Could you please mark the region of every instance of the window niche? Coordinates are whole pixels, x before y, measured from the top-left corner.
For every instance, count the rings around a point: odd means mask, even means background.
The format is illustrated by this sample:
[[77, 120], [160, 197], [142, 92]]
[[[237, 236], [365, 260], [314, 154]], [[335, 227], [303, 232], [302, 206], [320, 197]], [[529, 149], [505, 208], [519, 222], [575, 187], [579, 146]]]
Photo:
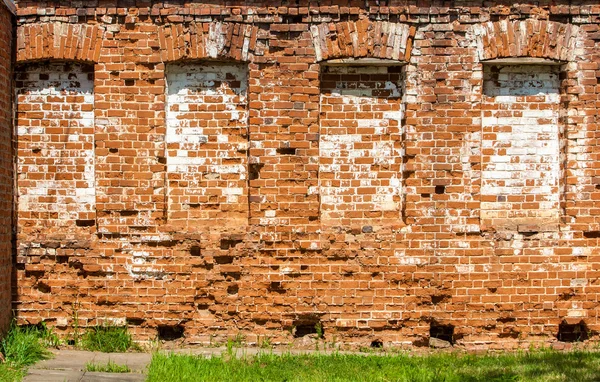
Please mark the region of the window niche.
[[170, 224], [182, 227], [226, 225], [230, 227], [246, 226], [248, 219], [248, 104], [247, 98], [248, 72], [246, 64], [208, 61], [200, 62], [171, 63], [167, 66], [166, 157], [168, 183], [167, 192], [168, 208], [167, 219]]
[[557, 230], [561, 212], [561, 185], [564, 174], [561, 165], [564, 159], [563, 127], [561, 123], [560, 90], [560, 63], [554, 61], [524, 58], [508, 60], [496, 60], [484, 63], [484, 75], [482, 109], [482, 184], [481, 223], [486, 228], [501, 231], [517, 231], [527, 233]]
[[404, 92], [404, 68], [399, 61], [369, 59], [365, 60], [337, 60], [323, 63], [321, 69], [320, 110], [319, 175], [321, 220], [325, 224], [337, 226], [356, 227], [375, 225], [396, 224], [401, 223], [402, 195], [403, 120], [404, 116], [403, 96]]

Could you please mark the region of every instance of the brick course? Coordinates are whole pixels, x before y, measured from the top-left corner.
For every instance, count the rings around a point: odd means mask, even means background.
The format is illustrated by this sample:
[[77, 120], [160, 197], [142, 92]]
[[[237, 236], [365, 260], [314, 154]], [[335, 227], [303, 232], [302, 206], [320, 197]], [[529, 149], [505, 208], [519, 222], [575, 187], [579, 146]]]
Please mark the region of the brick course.
[[[78, 316], [80, 328], [108, 321], [128, 325], [139, 340], [153, 339], [165, 327], [181, 328], [188, 343], [210, 343], [243, 333], [251, 343], [268, 336], [273, 342], [290, 343], [292, 335], [321, 322], [327, 338], [352, 345], [367, 345], [376, 339], [388, 346], [421, 346], [439, 325], [453, 326], [455, 344], [469, 348], [504, 348], [556, 342], [560, 323], [586, 323], [594, 340], [600, 328], [597, 304], [600, 173], [596, 141], [600, 7], [585, 2], [520, 4], [473, 2], [459, 6], [436, 2], [391, 1], [368, 7], [364, 2], [227, 4], [120, 2], [80, 1], [78, 9], [63, 1], [17, 1], [17, 49], [18, 75], [38, 76], [35, 86], [48, 98], [58, 89], [39, 74], [82, 75], [92, 65], [93, 90], [79, 83], [93, 98], [93, 134], [82, 123], [85, 99], [64, 104], [73, 120], [38, 114], [49, 127], [55, 117], [79, 129], [77, 146], [60, 150], [61, 164], [45, 171], [31, 171], [35, 161], [57, 161], [42, 151], [65, 140], [64, 126], [41, 134], [27, 114], [36, 111], [36, 98], [18, 98], [19, 183], [14, 306], [20, 324], [45, 321], [68, 333]], [[60, 166], [76, 166], [67, 179], [86, 197], [65, 203], [65, 210], [77, 212], [75, 222], [33, 214], [49, 208], [60, 209], [57, 199], [28, 198], [28, 190], [38, 189], [46, 177], [58, 179]], [[95, 204], [86, 202], [90, 183], [82, 174], [88, 166], [88, 135], [93, 135]], [[500, 166], [515, 192], [509, 196], [494, 174]], [[514, 212], [521, 220], [499, 221], [488, 212]], [[528, 153], [520, 155], [505, 148], [523, 146]], [[35, 154], [34, 137], [46, 145]], [[539, 220], [548, 211], [552, 221]]]

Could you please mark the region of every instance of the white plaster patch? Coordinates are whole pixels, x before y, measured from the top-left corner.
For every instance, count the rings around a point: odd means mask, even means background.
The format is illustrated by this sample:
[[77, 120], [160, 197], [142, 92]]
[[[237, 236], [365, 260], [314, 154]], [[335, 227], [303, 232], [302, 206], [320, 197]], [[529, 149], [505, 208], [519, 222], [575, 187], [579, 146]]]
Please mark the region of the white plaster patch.
[[42, 214], [48, 213], [46, 220], [52, 225], [67, 226], [73, 225], [75, 220], [92, 220], [95, 216], [95, 169], [93, 67], [76, 63], [41, 63], [27, 65], [16, 73], [17, 135], [20, 143], [17, 162], [18, 196], [18, 210]]
[[[167, 68], [167, 103], [166, 118], [167, 170], [169, 174], [168, 197], [168, 218], [170, 222], [180, 221], [181, 225], [191, 221], [218, 219], [222, 210], [227, 210], [241, 217], [246, 213], [248, 149], [247, 135], [247, 71], [245, 65], [218, 63], [199, 64], [170, 64]], [[212, 23], [211, 30], [218, 39], [221, 34], [215, 32], [221, 29], [220, 23]], [[220, 41], [214, 40], [207, 49], [218, 49]], [[215, 204], [222, 206], [217, 211], [207, 206]]]
[[559, 134], [559, 82], [557, 69], [551, 66], [537, 66], [515, 65], [489, 69], [484, 74], [484, 98], [482, 152], [482, 178], [481, 195], [494, 196], [496, 201], [481, 202], [481, 219], [498, 228], [523, 224], [540, 224], [557, 223], [559, 214], [560, 147]]
[[321, 130], [319, 146], [319, 184], [322, 218], [340, 221], [345, 216], [353, 216], [353, 220], [366, 218], [375, 212], [396, 212], [398, 219], [402, 201], [402, 129], [401, 122], [403, 117], [402, 88], [399, 84], [403, 77], [398, 73], [391, 72], [389, 67], [324, 67], [323, 86], [321, 90]]

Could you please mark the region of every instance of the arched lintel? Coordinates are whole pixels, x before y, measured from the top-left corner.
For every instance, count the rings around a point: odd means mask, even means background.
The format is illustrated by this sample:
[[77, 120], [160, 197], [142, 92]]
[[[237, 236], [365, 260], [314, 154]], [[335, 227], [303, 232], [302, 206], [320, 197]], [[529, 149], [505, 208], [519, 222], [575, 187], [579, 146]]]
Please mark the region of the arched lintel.
[[361, 58], [378, 59], [385, 59], [406, 62], [410, 61], [414, 37], [416, 32], [416, 26], [408, 24], [366, 19], [367, 18], [354, 21], [346, 21], [316, 24], [310, 27], [316, 63], [338, 59], [357, 59]]
[[45, 60], [72, 61], [90, 63], [98, 63], [101, 51], [104, 29], [96, 25], [69, 24], [60, 22], [32, 24], [21, 25], [17, 29], [17, 48], [16, 63], [34, 62]]
[[523, 20], [504, 20], [474, 25], [473, 30], [476, 36], [478, 57], [481, 62], [493, 59], [522, 57], [543, 58], [558, 61], [573, 61], [576, 49], [576, 42], [579, 38], [580, 30], [577, 25], [546, 20], [530, 19]]

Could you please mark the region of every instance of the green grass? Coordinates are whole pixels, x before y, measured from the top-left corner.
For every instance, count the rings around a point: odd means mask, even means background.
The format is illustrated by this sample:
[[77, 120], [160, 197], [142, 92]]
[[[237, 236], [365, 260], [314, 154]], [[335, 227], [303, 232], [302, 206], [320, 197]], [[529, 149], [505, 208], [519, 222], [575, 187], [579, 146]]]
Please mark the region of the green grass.
[[109, 360], [108, 363], [103, 363], [105, 364], [90, 362], [86, 363], [85, 367], [86, 371], [93, 372], [121, 373], [128, 373], [132, 371], [127, 365], [123, 365], [117, 364]]
[[0, 342], [0, 352], [4, 355], [5, 363], [0, 364], [0, 381], [19, 381], [25, 374], [26, 367], [31, 365], [40, 360], [49, 358], [51, 354], [45, 347], [52, 345], [56, 338], [54, 334], [43, 325], [41, 326], [20, 327], [13, 323], [8, 332]]
[[262, 354], [255, 357], [237, 358], [226, 355], [207, 359], [194, 356], [155, 353], [149, 367], [148, 382], [192, 381], [372, 381], [422, 382], [523, 381], [549, 382], [560, 381], [600, 381], [600, 353], [579, 351], [562, 353], [548, 350], [521, 353], [496, 355], [478, 355], [436, 354], [427, 356], [393, 355], [348, 355], [342, 354], [322, 355], [284, 355]]
[[125, 352], [130, 349], [137, 350], [137, 347], [133, 341], [131, 336], [128, 332], [126, 327], [108, 326], [97, 326], [89, 329], [82, 337], [80, 344], [81, 348], [88, 351], [113, 352]]

